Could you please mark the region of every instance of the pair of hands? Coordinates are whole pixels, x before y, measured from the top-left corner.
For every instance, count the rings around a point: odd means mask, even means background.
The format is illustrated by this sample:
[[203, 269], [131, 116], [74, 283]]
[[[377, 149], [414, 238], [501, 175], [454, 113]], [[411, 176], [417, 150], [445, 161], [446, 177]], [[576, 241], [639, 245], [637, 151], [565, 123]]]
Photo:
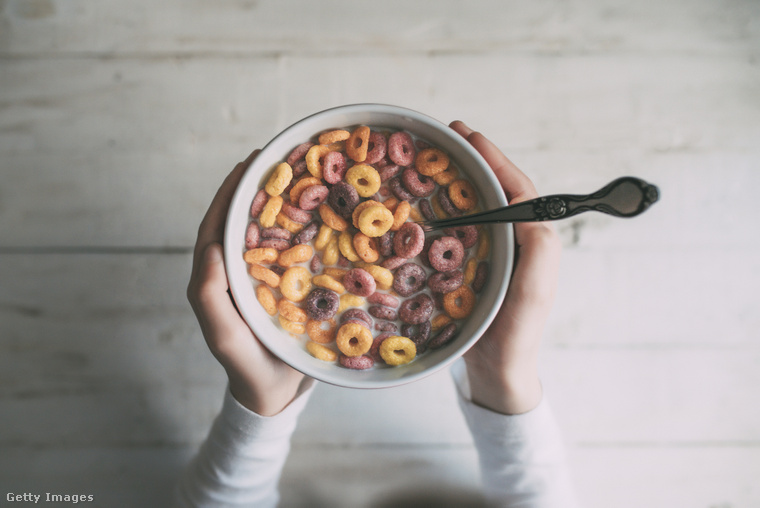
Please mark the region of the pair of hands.
[[[464, 356], [474, 403], [503, 414], [520, 414], [532, 409], [541, 401], [542, 393], [537, 371], [538, 353], [543, 329], [554, 298], [559, 262], [560, 242], [552, 226], [547, 223], [515, 223], [516, 262], [505, 300], [491, 325], [482, 337]], [[228, 293], [229, 288], [223, 261], [222, 246], [226, 214], [234, 192], [244, 172], [259, 151], [255, 151], [244, 161], [240, 162], [226, 178], [213, 200], [199, 228], [194, 254], [192, 273], [187, 294], [210, 350], [226, 371], [232, 395], [245, 407], [263, 416], [272, 416], [282, 411], [295, 397], [304, 376], [271, 354], [258, 340], [237, 311]], [[481, 134], [472, 130], [459, 120], [449, 126], [468, 140], [490, 165], [503, 188], [510, 203], [517, 203], [539, 196], [532, 183], [500, 150]]]

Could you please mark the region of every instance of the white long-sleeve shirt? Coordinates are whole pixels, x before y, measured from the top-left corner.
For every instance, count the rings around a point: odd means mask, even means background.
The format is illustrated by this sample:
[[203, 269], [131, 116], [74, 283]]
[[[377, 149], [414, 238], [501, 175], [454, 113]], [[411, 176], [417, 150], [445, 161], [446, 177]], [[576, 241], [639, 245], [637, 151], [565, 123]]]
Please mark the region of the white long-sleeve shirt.
[[[293, 402], [280, 413], [272, 417], [264, 417], [252, 412], [237, 402], [227, 389], [222, 409], [199, 452], [187, 468], [179, 482], [175, 503], [179, 507], [276, 507], [279, 499], [278, 486], [282, 469], [290, 449], [290, 440], [298, 419], [313, 390], [313, 382], [305, 382]], [[566, 465], [559, 431], [548, 403], [544, 400], [532, 411], [519, 415], [502, 415], [471, 403], [463, 364], [452, 369], [457, 386], [460, 406], [470, 429], [478, 452], [485, 494], [500, 506], [527, 508], [574, 508], [576, 504]]]

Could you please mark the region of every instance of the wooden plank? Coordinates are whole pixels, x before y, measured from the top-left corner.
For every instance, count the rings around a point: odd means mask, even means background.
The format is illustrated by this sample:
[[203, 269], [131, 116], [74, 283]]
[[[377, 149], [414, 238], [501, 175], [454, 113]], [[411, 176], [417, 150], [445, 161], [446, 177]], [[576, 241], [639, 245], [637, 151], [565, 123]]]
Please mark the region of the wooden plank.
[[81, 0], [6, 0], [0, 13], [4, 37], [0, 38], [0, 49], [4, 55], [21, 56], [64, 53], [105, 54], [172, 52], [271, 52], [322, 53], [524, 51], [554, 52], [561, 51], [585, 52], [638, 51], [720, 52], [756, 46], [759, 37], [756, 29], [749, 21], [760, 14], [755, 3], [747, 1], [669, 0], [655, 5], [615, 1], [565, 3], [547, 0], [528, 3], [481, 0], [468, 2], [466, 6], [454, 0], [437, 1], [434, 5], [424, 2], [387, 1], [380, 10], [376, 5], [333, 0], [318, 2], [279, 2], [272, 0], [226, 0], [210, 6], [201, 1], [152, 3], [144, 0], [121, 4], [95, 4]]

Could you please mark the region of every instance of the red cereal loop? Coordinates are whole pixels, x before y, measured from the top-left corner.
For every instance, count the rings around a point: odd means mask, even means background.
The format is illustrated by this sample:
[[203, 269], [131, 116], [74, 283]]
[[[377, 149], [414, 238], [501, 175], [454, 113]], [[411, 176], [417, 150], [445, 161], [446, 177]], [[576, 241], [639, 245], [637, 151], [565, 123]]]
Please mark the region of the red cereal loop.
[[298, 162], [304, 159], [308, 150], [315, 144], [311, 142], [306, 142], [299, 145], [291, 152], [286, 161], [290, 166], [294, 166]]
[[353, 357], [347, 356], [342, 353], [339, 357], [339, 362], [342, 366], [350, 369], [359, 370], [363, 370], [371, 368], [374, 365], [375, 361], [372, 357], [365, 355]]
[[245, 246], [246, 250], [250, 250], [258, 247], [259, 242], [260, 238], [260, 230], [259, 225], [255, 222], [251, 222], [248, 226], [246, 231], [245, 240]]
[[430, 178], [422, 174], [413, 168], [409, 168], [405, 169], [401, 176], [403, 185], [412, 195], [419, 197], [428, 197], [435, 191], [436, 183]]
[[394, 163], [401, 166], [409, 166], [414, 162], [416, 151], [413, 141], [410, 135], [402, 130], [391, 134], [388, 140], [388, 155], [391, 160]]
[[387, 144], [385, 136], [381, 132], [371, 131], [369, 137], [368, 144], [368, 151], [364, 163], [369, 164], [375, 164], [381, 161], [385, 157], [387, 150]]
[[310, 211], [318, 208], [323, 203], [326, 201], [329, 195], [329, 189], [323, 185], [310, 185], [301, 192], [298, 202], [299, 206], [302, 210]]
[[374, 293], [376, 289], [376, 282], [370, 273], [363, 269], [359, 268], [353, 268], [344, 275], [343, 282], [344, 285], [349, 292], [358, 296], [365, 297]]
[[251, 205], [250, 212], [251, 217], [255, 218], [258, 217], [261, 212], [268, 201], [269, 197], [265, 190], [263, 188], [258, 191], [253, 200]]
[[323, 177], [326, 182], [330, 184], [335, 184], [341, 181], [344, 177], [347, 169], [347, 165], [345, 157], [342, 153], [333, 151], [325, 155], [323, 163]]
[[296, 222], [303, 224], [310, 222], [312, 218], [312, 214], [305, 210], [293, 205], [288, 202], [283, 202], [282, 211], [287, 217]]
[[448, 272], [457, 269], [462, 263], [464, 259], [464, 249], [461, 242], [456, 237], [446, 236], [436, 240], [432, 243], [428, 252], [428, 256], [431, 266], [436, 270], [442, 272]]
[[422, 252], [425, 241], [425, 235], [423, 230], [419, 224], [412, 222], [405, 222], [396, 233], [393, 239], [393, 247], [394, 253], [398, 256], [408, 259], [414, 258]]

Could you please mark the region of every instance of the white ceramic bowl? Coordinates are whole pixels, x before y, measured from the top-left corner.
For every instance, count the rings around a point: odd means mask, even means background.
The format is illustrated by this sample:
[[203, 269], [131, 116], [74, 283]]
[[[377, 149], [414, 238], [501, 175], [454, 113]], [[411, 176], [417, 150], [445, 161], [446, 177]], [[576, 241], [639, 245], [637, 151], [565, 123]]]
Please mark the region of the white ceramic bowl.
[[479, 302], [471, 316], [464, 323], [454, 341], [439, 349], [427, 352], [406, 365], [395, 367], [378, 367], [368, 370], [353, 370], [314, 358], [305, 350], [302, 342], [282, 330], [277, 322], [265, 312], [255, 297], [254, 286], [243, 260], [245, 230], [249, 220], [249, 208], [254, 195], [263, 185], [274, 166], [285, 159], [293, 148], [325, 130], [363, 125], [407, 131], [445, 150], [471, 183], [475, 185], [482, 199], [484, 209], [505, 206], [507, 202], [501, 187], [482, 156], [464, 139], [445, 124], [412, 110], [383, 104], [355, 104], [328, 109], [305, 118], [288, 127], [267, 144], [245, 173], [234, 195], [228, 214], [224, 241], [226, 267], [232, 294], [242, 315], [261, 342], [275, 355], [294, 368], [313, 378], [335, 385], [357, 388], [380, 388], [398, 385], [417, 380], [449, 365], [473, 345], [491, 322], [504, 298], [512, 269], [514, 248], [511, 225], [491, 225], [490, 232], [492, 239], [489, 280], [479, 296]]

